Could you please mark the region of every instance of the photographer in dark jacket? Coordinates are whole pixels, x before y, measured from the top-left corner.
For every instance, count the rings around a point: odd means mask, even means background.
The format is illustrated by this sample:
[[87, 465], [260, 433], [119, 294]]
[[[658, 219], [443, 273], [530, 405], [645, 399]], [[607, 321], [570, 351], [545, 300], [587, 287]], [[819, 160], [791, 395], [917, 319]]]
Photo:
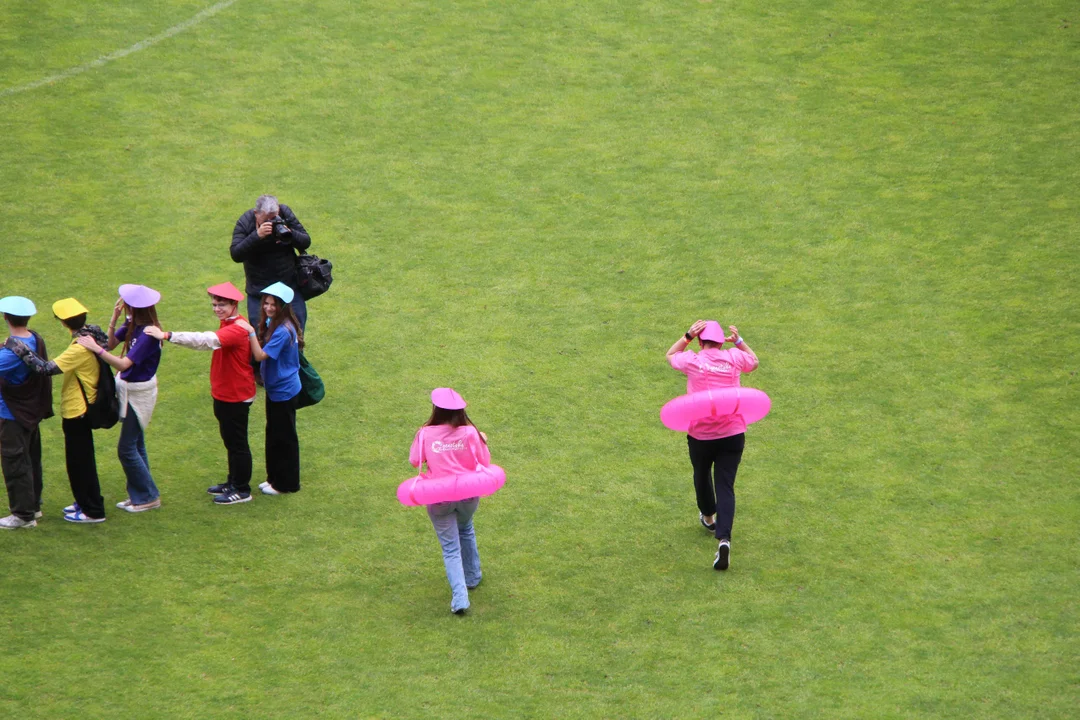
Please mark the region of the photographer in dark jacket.
[[306, 304], [298, 289], [295, 266], [296, 250], [306, 250], [311, 244], [310, 236], [288, 206], [279, 203], [273, 195], [262, 195], [257, 200], [254, 208], [244, 213], [235, 224], [230, 251], [233, 260], [244, 265], [245, 270], [248, 317], [255, 319], [260, 316], [261, 291], [276, 282], [281, 282], [296, 291], [291, 306], [303, 330], [306, 326]]

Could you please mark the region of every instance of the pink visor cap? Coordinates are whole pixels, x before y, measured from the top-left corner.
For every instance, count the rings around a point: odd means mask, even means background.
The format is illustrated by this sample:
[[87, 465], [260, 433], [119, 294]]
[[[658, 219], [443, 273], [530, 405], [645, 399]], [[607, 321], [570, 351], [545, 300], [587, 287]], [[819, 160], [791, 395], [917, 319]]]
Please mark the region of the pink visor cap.
[[706, 326], [698, 336], [701, 340], [715, 342], [722, 344], [725, 340], [725, 335], [720, 325], [717, 321], [706, 321]]
[[225, 282], [211, 287], [207, 289], [208, 294], [239, 302], [244, 299], [244, 294], [230, 282]]
[[464, 409], [467, 405], [463, 398], [457, 392], [450, 388], [437, 388], [431, 392], [431, 401], [433, 405], [439, 408], [450, 410], [455, 410]]
[[144, 285], [132, 284], [124, 284], [119, 287], [119, 294], [127, 306], [134, 308], [146, 308], [157, 304], [161, 298], [161, 294], [157, 291]]

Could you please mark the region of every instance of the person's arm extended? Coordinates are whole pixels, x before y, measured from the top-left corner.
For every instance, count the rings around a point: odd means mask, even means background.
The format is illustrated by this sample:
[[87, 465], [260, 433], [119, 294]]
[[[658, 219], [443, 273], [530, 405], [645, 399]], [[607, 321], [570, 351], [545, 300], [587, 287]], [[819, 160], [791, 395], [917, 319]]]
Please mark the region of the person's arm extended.
[[298, 250], [307, 250], [311, 244], [311, 239], [309, 235], [294, 213], [286, 206], [282, 205], [278, 207], [282, 218], [291, 231], [291, 245]]
[[246, 320], [238, 319], [235, 324], [245, 330], [248, 334], [249, 342], [252, 356], [258, 363], [271, 357], [263, 349], [258, 340], [257, 334], [252, 326]]
[[686, 350], [693, 337], [697, 337], [704, 329], [706, 321], [698, 320], [691, 326], [689, 330], [672, 345], [667, 352], [666, 356], [670, 362], [673, 355]]
[[89, 350], [115, 369], [122, 372], [128, 369], [133, 365], [133, 361], [127, 357], [117, 357], [107, 352], [91, 338], [87, 336], [80, 335], [76, 338], [76, 342]]
[[148, 326], [144, 333], [158, 340], [164, 340], [182, 346], [197, 350], [215, 350], [221, 348], [220, 340], [216, 332], [211, 331], [199, 332], [165, 332], [154, 326]]
[[31, 350], [31, 348], [20, 340], [16, 339], [11, 350], [29, 369], [32, 373], [42, 375], [55, 375], [62, 374], [63, 370], [59, 367], [55, 361], [44, 361]]

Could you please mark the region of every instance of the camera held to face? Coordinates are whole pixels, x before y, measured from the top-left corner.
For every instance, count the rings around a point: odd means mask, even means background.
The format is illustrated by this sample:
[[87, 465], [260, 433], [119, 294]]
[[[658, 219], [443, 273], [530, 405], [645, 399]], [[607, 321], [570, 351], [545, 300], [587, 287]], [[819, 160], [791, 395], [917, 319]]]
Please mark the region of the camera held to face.
[[287, 225], [285, 221], [280, 215], [276, 215], [269, 221], [272, 223], [273, 235], [280, 236], [290, 235], [292, 231]]

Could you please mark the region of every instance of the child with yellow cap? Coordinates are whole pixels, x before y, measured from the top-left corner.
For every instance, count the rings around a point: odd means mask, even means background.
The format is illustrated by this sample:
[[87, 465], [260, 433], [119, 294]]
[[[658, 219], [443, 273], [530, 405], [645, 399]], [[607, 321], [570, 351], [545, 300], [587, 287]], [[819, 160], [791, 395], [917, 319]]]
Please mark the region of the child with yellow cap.
[[92, 352], [75, 341], [78, 336], [90, 336], [103, 345], [107, 342], [107, 336], [99, 326], [86, 324], [88, 311], [75, 297], [56, 301], [52, 307], [53, 313], [72, 337], [72, 341], [64, 351], [52, 361], [43, 360], [25, 345], [15, 352], [33, 373], [40, 375], [64, 375], [61, 393], [61, 414], [65, 445], [66, 466], [74, 503], [64, 509], [64, 520], [74, 523], [91, 524], [105, 522], [106, 515], [97, 472], [92, 426], [88, 414], [90, 406], [96, 401], [100, 379], [99, 361]]

